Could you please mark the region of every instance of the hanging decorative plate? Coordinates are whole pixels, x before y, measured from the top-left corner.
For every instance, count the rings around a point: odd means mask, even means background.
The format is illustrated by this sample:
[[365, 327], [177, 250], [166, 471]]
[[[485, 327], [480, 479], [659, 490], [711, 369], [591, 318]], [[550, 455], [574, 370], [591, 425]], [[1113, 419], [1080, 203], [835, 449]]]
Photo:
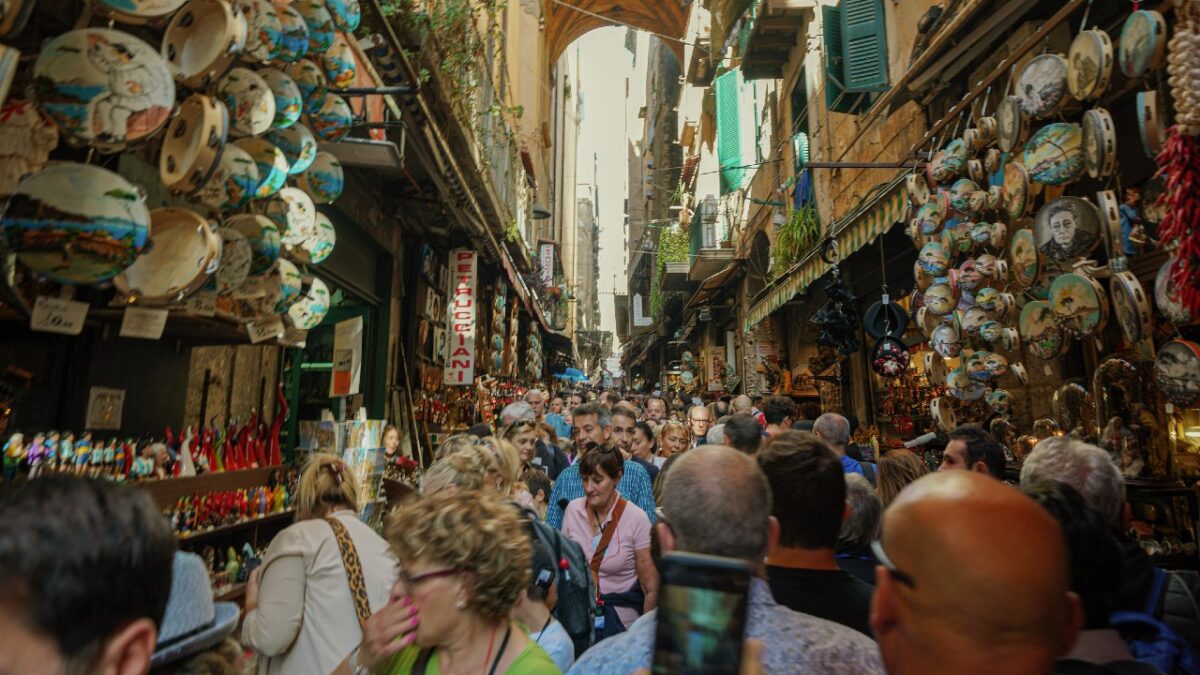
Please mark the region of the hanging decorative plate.
[[247, 152], [256, 164], [259, 180], [254, 190], [252, 199], [264, 199], [272, 196], [279, 192], [286, 182], [288, 167], [287, 161], [282, 151], [266, 139], [257, 137], [249, 137], [236, 140], [233, 144]]
[[70, 163], [52, 165], [23, 179], [7, 202], [0, 220], [9, 250], [26, 266], [38, 274], [63, 284], [88, 284], [107, 281], [131, 265], [147, 244], [150, 228], [150, 216], [141, 189], [112, 171], [89, 165]]
[[966, 402], [976, 401], [982, 398], [986, 393], [987, 389], [986, 385], [972, 378], [964, 364], [952, 370], [947, 376], [947, 386], [950, 395], [955, 399]]
[[1004, 347], [1005, 337], [1005, 327], [1000, 321], [989, 319], [980, 324], [978, 328], [978, 334], [979, 338], [990, 345]]
[[285, 4], [275, 5], [282, 27], [283, 35], [281, 48], [278, 59], [288, 63], [295, 63], [305, 56], [308, 50], [309, 42], [308, 27], [302, 15], [292, 6]]
[[973, 292], [981, 286], [984, 280], [983, 276], [976, 266], [976, 261], [972, 259], [968, 259], [962, 263], [958, 269], [958, 284], [960, 289], [967, 292]]
[[950, 206], [954, 209], [960, 211], [966, 211], [970, 210], [970, 195], [979, 189], [977, 184], [969, 178], [964, 178], [955, 181], [951, 187], [949, 196]]
[[1017, 219], [1025, 216], [1032, 202], [1032, 198], [1030, 192], [1029, 177], [1025, 167], [1020, 162], [1010, 161], [1004, 168], [1003, 196], [1002, 205], [1004, 210], [1011, 219]]
[[1056, 321], [1069, 333], [1078, 338], [1092, 334], [1103, 329], [1108, 315], [1108, 304], [1107, 297], [1099, 283], [1089, 276], [1073, 273], [1066, 273], [1059, 276], [1051, 286], [1049, 304]]
[[986, 210], [997, 210], [1002, 203], [1003, 197], [1003, 187], [1000, 185], [992, 185], [987, 188], [985, 203]]
[[986, 245], [990, 243], [992, 231], [992, 225], [986, 222], [974, 223], [971, 230], [970, 239], [977, 245]]
[[917, 262], [926, 273], [936, 277], [944, 275], [948, 269], [949, 263], [949, 257], [945, 248], [939, 240], [925, 244], [920, 250]]
[[303, 285], [302, 275], [297, 267], [287, 259], [281, 258], [276, 261], [274, 267], [265, 275], [264, 282], [265, 295], [259, 302], [260, 314], [285, 314], [290, 307], [301, 299], [301, 292]]
[[963, 345], [961, 335], [958, 329], [955, 325], [944, 323], [933, 329], [930, 339], [931, 346], [936, 353], [945, 359], [956, 358], [961, 354]]
[[331, 153], [324, 151], [318, 151], [312, 165], [298, 176], [297, 185], [311, 196], [314, 202], [321, 204], [328, 204], [334, 202], [340, 195], [344, 187], [344, 174], [340, 163], [336, 157]]
[[115, 152], [155, 134], [166, 124], [175, 103], [175, 87], [169, 68], [156, 51], [144, 42], [128, 34], [112, 30], [89, 28], [67, 32], [52, 40], [42, 49], [34, 67], [34, 92], [37, 105], [63, 132], [105, 152]]
[[1139, 131], [1143, 148], [1147, 156], [1151, 158], [1156, 157], [1162, 147], [1162, 137], [1161, 120], [1158, 109], [1158, 99], [1156, 90], [1138, 92], [1136, 100]]
[[320, 264], [332, 254], [336, 243], [336, 231], [329, 217], [318, 211], [316, 217], [317, 237], [309, 252], [309, 264]]
[[1040, 128], [1026, 145], [1024, 153], [1024, 164], [1031, 179], [1040, 183], [1059, 186], [1072, 182], [1084, 173], [1085, 169], [1084, 155], [1082, 147], [1082, 131], [1080, 125], [1068, 123], [1053, 123]]
[[322, 53], [328, 50], [334, 43], [336, 32], [332, 18], [323, 1], [317, 0], [297, 0], [293, 4], [296, 10], [303, 18], [308, 29], [308, 54]]
[[245, 46], [248, 38], [248, 26], [246, 17], [239, 9], [223, 0], [189, 0], [187, 4], [173, 17], [164, 34], [161, 51], [178, 83], [194, 89], [206, 88], [229, 67]]
[[987, 371], [985, 359], [992, 353], [985, 350], [979, 350], [966, 355], [962, 362], [962, 367], [965, 367], [967, 375], [972, 381], [976, 382], [985, 383], [991, 379], [991, 374]]
[[1151, 10], [1139, 10], [1131, 13], [1123, 26], [1119, 40], [1117, 59], [1122, 71], [1127, 77], [1136, 78], [1158, 67], [1161, 63], [1166, 43], [1167, 26], [1164, 18], [1159, 12]]
[[[0, 16], [0, 40], [9, 39], [21, 34], [29, 19], [36, 4], [35, 0], [9, 0], [6, 5], [5, 10]], [[176, 8], [182, 0], [172, 0]]]
[[263, 78], [255, 72], [243, 67], [235, 67], [217, 82], [217, 94], [229, 109], [232, 120], [231, 132], [239, 136], [257, 136], [269, 130], [275, 118], [275, 101], [272, 91]]
[[925, 204], [918, 208], [916, 216], [918, 222], [919, 232], [923, 235], [930, 236], [938, 234], [945, 222], [950, 207], [949, 198], [945, 192], [940, 191], [930, 197]]
[[958, 425], [953, 400], [945, 396], [940, 396], [932, 399], [930, 403], [930, 408], [932, 417], [940, 430], [946, 433], [953, 431]]
[[972, 337], [979, 337], [982, 325], [991, 320], [984, 308], [978, 305], [973, 305], [961, 312], [960, 324], [963, 332]]
[[320, 140], [332, 143], [340, 142], [350, 131], [354, 122], [354, 117], [352, 109], [341, 96], [331, 94], [326, 96], [325, 101], [321, 109], [314, 113], [309, 115], [309, 122], [312, 129]]
[[267, 0], [237, 0], [238, 5], [246, 17], [248, 26], [248, 35], [246, 45], [241, 55], [242, 59], [250, 63], [262, 63], [278, 58], [282, 53], [284, 40], [283, 25], [278, 12], [273, 4]]
[[942, 357], [935, 352], [930, 351], [925, 353], [923, 358], [924, 366], [924, 375], [931, 385], [936, 387], [944, 385], [947, 372], [947, 367]]
[[284, 247], [289, 251], [303, 246], [305, 242], [313, 242], [317, 239], [316, 218], [316, 208], [309, 196], [298, 188], [286, 187], [266, 205], [266, 216], [275, 222], [280, 231]]
[[935, 283], [925, 290], [925, 300], [926, 306], [933, 315], [940, 316], [945, 316], [951, 313], [954, 309], [957, 302], [957, 295], [948, 283]]
[[918, 207], [924, 204], [929, 200], [930, 194], [930, 187], [924, 175], [915, 172], [906, 177], [906, 186], [911, 202]]
[[1111, 39], [1104, 30], [1082, 30], [1072, 42], [1068, 56], [1069, 66], [1067, 82], [1068, 92], [1073, 98], [1083, 101], [1099, 97], [1107, 89], [1113, 70], [1113, 49]]
[[1071, 262], [1090, 254], [1099, 242], [1101, 237], [1100, 214], [1096, 207], [1086, 200], [1078, 197], [1060, 197], [1043, 206], [1038, 212], [1034, 221], [1034, 230], [1040, 251], [1049, 259], [1060, 262]]
[[1064, 352], [1067, 345], [1062, 329], [1055, 320], [1049, 305], [1045, 302], [1035, 300], [1027, 303], [1021, 312], [1019, 322], [1019, 333], [1030, 354], [1038, 358], [1049, 360], [1056, 358]]
[[211, 178], [217, 167], [227, 138], [229, 123], [228, 112], [222, 103], [214, 98], [200, 94], [195, 94], [184, 100], [179, 112], [169, 123], [163, 142], [159, 162], [159, 175], [164, 186], [175, 193], [188, 194], [196, 192]]
[[993, 222], [990, 227], [990, 237], [987, 243], [991, 247], [995, 249], [1003, 249], [1004, 245], [1007, 240], [1007, 226], [1002, 222]]
[[1002, 293], [996, 288], [989, 285], [978, 290], [975, 296], [975, 300], [978, 306], [988, 313], [996, 312], [1000, 299]]
[[326, 0], [326, 6], [333, 19], [334, 23], [338, 29], [347, 33], [354, 33], [360, 25], [361, 19], [361, 10], [359, 0]]
[[1037, 279], [1040, 271], [1040, 260], [1032, 229], [1022, 228], [1014, 232], [1009, 244], [1009, 250], [1013, 280], [1016, 286], [1023, 289], [1032, 286]]
[[981, 186], [986, 184], [987, 176], [981, 159], [970, 159], [967, 163], [967, 168], [968, 178]]
[[1011, 411], [1011, 397], [1010, 393], [1002, 389], [996, 389], [987, 394], [986, 401], [989, 407], [996, 415], [1003, 416], [1009, 415]]
[[965, 170], [968, 152], [965, 142], [959, 137], [950, 141], [940, 154], [940, 159], [936, 154], [931, 166], [931, 172], [935, 182], [942, 183], [962, 174]]
[[1020, 101], [1022, 111], [1027, 115], [1042, 118], [1049, 117], [1059, 110], [1069, 97], [1067, 93], [1068, 65], [1066, 58], [1059, 54], [1041, 54], [1028, 62], [1018, 77], [1015, 89]]
[[1116, 166], [1116, 139], [1112, 118], [1108, 111], [1102, 108], [1085, 111], [1082, 123], [1082, 140], [1084, 161], [1089, 175], [1094, 178], [1101, 178], [1111, 176]]
[[[141, 25], [158, 21], [166, 18], [178, 10], [184, 4], [185, 0], [93, 0], [92, 4], [98, 9], [100, 13], [119, 22], [132, 25]], [[15, 14], [19, 14], [25, 6], [31, 8], [35, 4], [31, 1], [14, 3], [11, 7]], [[11, 9], [6, 8], [3, 17], [7, 20]], [[8, 34], [0, 32], [0, 37], [7, 37]]]
[[356, 74], [356, 63], [354, 51], [345, 40], [339, 37], [329, 49], [320, 56], [320, 63], [332, 88], [343, 89], [353, 86]]
[[328, 82], [324, 72], [309, 59], [301, 59], [295, 63], [288, 65], [284, 72], [295, 82], [301, 93], [304, 113], [311, 114], [320, 110], [324, 104], [328, 91]]
[[1145, 338], [1151, 337], [1153, 333], [1153, 320], [1149, 299], [1137, 277], [1127, 270], [1113, 274], [1111, 283], [1113, 310], [1127, 340], [1131, 343], [1136, 343]]
[[988, 176], [995, 173], [1001, 168], [1002, 152], [997, 148], [989, 148], [984, 155], [984, 168]]
[[283, 153], [289, 166], [288, 175], [295, 175], [307, 170], [317, 156], [317, 142], [311, 131], [302, 122], [287, 128], [271, 132], [264, 137], [278, 147]]
[[911, 358], [910, 354], [902, 341], [890, 336], [886, 335], [879, 338], [873, 350], [871, 365], [873, 370], [882, 377], [889, 378], [899, 377], [907, 371]]
[[225, 212], [240, 208], [251, 199], [260, 181], [259, 171], [255, 162], [248, 152], [230, 142], [224, 147], [216, 168], [210, 178], [196, 194], [196, 200], [214, 210]]
[[290, 127], [298, 121], [302, 113], [302, 95], [296, 83], [288, 76], [278, 69], [272, 68], [264, 68], [257, 72], [264, 79], [272, 93], [275, 104], [275, 113], [271, 129], [284, 129]]
[[1200, 346], [1193, 342], [1177, 339], [1166, 342], [1158, 351], [1155, 363], [1155, 377], [1158, 387], [1172, 404], [1187, 408], [1195, 406], [1200, 400]]
[[220, 265], [215, 274], [216, 290], [219, 295], [228, 295], [242, 285], [250, 274], [254, 253], [246, 236], [240, 231], [229, 226], [218, 228], [217, 233], [222, 241], [222, 249]]
[[280, 255], [281, 249], [281, 239], [278, 227], [267, 217], [254, 214], [242, 214], [231, 217], [227, 222], [227, 227], [236, 231], [243, 235], [250, 247], [252, 255], [249, 273], [253, 275], [261, 275], [270, 270]]
[[[919, 260], [914, 263], [914, 279], [916, 283], [918, 291], [923, 291], [929, 287], [933, 281], [933, 277], [928, 274], [922, 269]], [[922, 305], [923, 303], [923, 292], [921, 297]]]
[[1022, 109], [1022, 99], [1016, 96], [1008, 96], [1001, 100], [996, 113], [997, 127], [997, 143], [1002, 152], [1012, 152], [1024, 142], [1028, 135], [1029, 125], [1029, 119]]
[[169, 207], [151, 211], [151, 247], [128, 268], [112, 280], [116, 289], [130, 301], [140, 304], [159, 305], [180, 301], [205, 284], [214, 271], [221, 254], [221, 238], [216, 235], [205, 218], [187, 208]]
[[1111, 190], [1102, 190], [1096, 193], [1099, 206], [1098, 210], [1102, 221], [1102, 227], [1106, 248], [1110, 262], [1115, 267], [1124, 266], [1123, 262], [1117, 263], [1124, 258], [1123, 247], [1123, 238], [1121, 232], [1119, 206], [1115, 193]]
[[32, 102], [16, 99], [8, 99], [0, 110], [0, 198], [6, 197], [15, 190], [21, 179], [40, 170], [48, 161], [50, 153], [57, 147], [59, 139], [58, 128], [38, 112]]
[[287, 317], [292, 326], [301, 330], [310, 330], [317, 327], [322, 321], [328, 312], [330, 304], [330, 296], [327, 286], [320, 278], [313, 276], [302, 298], [288, 309]]
[[1154, 291], [1155, 295], [1155, 303], [1160, 314], [1171, 323], [1182, 326], [1191, 324], [1193, 319], [1190, 312], [1182, 302], [1180, 289], [1176, 283], [1171, 280], [1171, 271], [1176, 258], [1172, 256], [1167, 262], [1162, 265], [1156, 275]]

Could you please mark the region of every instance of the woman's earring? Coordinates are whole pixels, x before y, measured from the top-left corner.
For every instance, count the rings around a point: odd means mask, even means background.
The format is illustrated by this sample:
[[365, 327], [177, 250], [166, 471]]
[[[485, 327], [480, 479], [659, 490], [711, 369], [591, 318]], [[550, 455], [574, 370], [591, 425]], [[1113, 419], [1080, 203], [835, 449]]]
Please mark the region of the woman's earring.
[[456, 602], [456, 608], [460, 610], [462, 610], [466, 608], [466, 603], [464, 600], [460, 600]]

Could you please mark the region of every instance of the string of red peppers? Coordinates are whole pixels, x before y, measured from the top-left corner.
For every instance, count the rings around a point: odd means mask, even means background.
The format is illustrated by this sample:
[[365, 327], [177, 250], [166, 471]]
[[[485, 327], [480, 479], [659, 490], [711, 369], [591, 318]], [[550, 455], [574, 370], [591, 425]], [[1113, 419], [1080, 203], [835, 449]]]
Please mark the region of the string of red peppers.
[[1193, 316], [1200, 316], [1200, 253], [1200, 141], [1195, 137], [1181, 133], [1176, 125], [1167, 130], [1167, 140], [1157, 158], [1159, 173], [1166, 178], [1167, 188], [1160, 199], [1160, 205], [1165, 205], [1166, 211], [1158, 230], [1160, 240], [1164, 242], [1174, 241], [1179, 243], [1170, 272], [1170, 277], [1180, 292], [1180, 300]]

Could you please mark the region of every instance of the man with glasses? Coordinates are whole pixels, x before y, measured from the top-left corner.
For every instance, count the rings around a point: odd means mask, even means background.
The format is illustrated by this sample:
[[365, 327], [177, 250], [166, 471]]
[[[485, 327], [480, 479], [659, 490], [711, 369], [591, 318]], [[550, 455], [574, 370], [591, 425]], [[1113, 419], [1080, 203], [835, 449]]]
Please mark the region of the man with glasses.
[[1067, 552], [1060, 525], [1034, 501], [1005, 484], [973, 471], [949, 471], [926, 475], [905, 488], [885, 512], [881, 539], [873, 548], [879, 563], [870, 622], [889, 675], [940, 673], [1053, 673], [1056, 660], [1066, 654], [1076, 642], [1082, 620], [1079, 598], [1068, 590], [1070, 581]]
[[[808, 673], [883, 674], [877, 646], [868, 637], [843, 626], [794, 611], [776, 603], [765, 579], [764, 557], [773, 553], [779, 525], [771, 515], [771, 491], [766, 477], [751, 457], [725, 446], [708, 446], [683, 454], [662, 486], [662, 506], [656, 531], [663, 553], [675, 551], [745, 559], [755, 575], [749, 590], [745, 638], [762, 641], [762, 671], [775, 674]], [[652, 666], [657, 614], [656, 609], [644, 615], [624, 633], [602, 641], [583, 654], [572, 669], [572, 673], [625, 675]]]
[[688, 422], [691, 438], [689, 449], [693, 449], [699, 446], [707, 443], [707, 435], [712, 423], [711, 411], [706, 407], [702, 405], [695, 405], [690, 408], [688, 412]]
[[[546, 519], [547, 524], [561, 530], [565, 507], [571, 500], [585, 496], [583, 484], [579, 471], [579, 461], [592, 449], [603, 446], [611, 446], [613, 441], [613, 422], [612, 413], [600, 403], [591, 403], [576, 407], [573, 412], [577, 460], [561, 472], [553, 487]], [[617, 487], [620, 494], [643, 510], [653, 523], [655, 505], [650, 478], [645, 469], [633, 460], [625, 459], [623, 475]]]
[[[849, 514], [845, 476], [839, 457], [815, 435], [798, 431], [784, 431], [766, 442], [758, 452], [757, 459], [770, 484], [774, 502], [773, 513], [780, 525], [778, 548], [767, 558], [767, 575], [774, 597], [782, 604], [793, 609], [838, 623], [870, 636], [869, 618], [873, 587], [839, 568], [836, 547], [843, 522]], [[765, 406], [770, 420], [773, 399], [768, 399]]]

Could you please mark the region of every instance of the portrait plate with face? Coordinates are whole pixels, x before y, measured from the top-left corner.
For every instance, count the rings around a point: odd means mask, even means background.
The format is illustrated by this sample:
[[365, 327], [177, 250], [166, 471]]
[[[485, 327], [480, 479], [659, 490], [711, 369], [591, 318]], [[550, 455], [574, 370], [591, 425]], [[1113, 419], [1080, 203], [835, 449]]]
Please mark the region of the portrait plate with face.
[[1100, 214], [1094, 205], [1086, 200], [1075, 197], [1059, 197], [1040, 209], [1035, 217], [1034, 230], [1039, 250], [1049, 259], [1059, 262], [1071, 262], [1090, 254], [1100, 242], [1101, 236]]
[[1185, 407], [1191, 407], [1200, 401], [1200, 346], [1193, 342], [1182, 340], [1173, 340], [1168, 342], [1159, 350], [1155, 364], [1155, 377], [1158, 387], [1173, 404]]

